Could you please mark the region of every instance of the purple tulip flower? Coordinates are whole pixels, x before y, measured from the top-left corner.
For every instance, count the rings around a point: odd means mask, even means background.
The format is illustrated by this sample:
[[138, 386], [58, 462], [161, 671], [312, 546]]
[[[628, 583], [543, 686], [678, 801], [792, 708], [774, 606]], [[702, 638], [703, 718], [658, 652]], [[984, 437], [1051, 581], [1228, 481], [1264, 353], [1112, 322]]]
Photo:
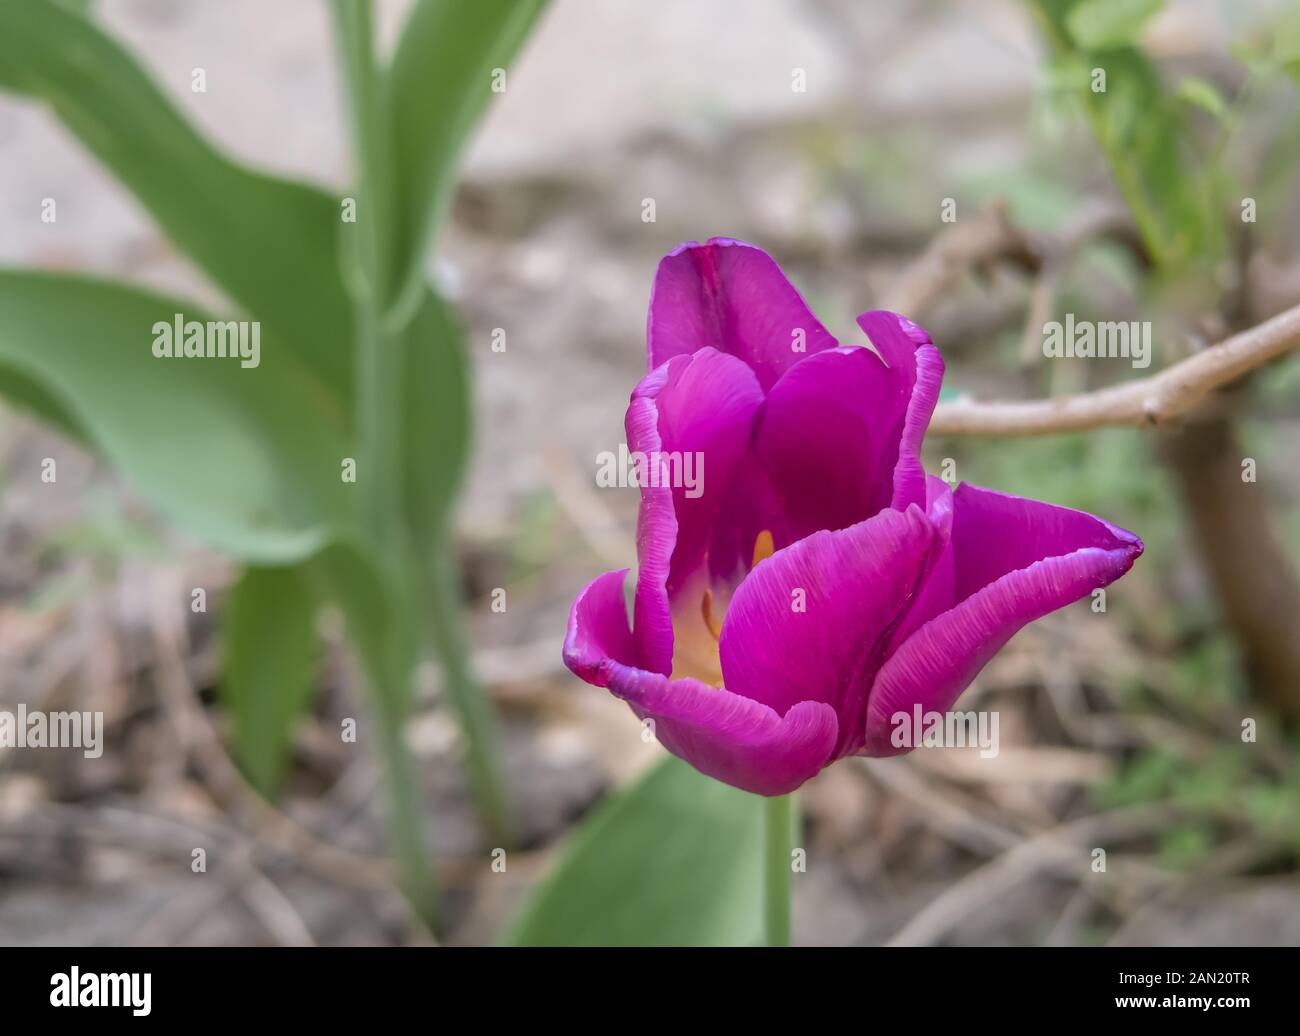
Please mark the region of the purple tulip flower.
[[[714, 778], [760, 795], [788, 794], [833, 761], [848, 755], [887, 756], [909, 750], [890, 736], [897, 713], [945, 712], [993, 655], [1023, 625], [1118, 579], [1143, 551], [1139, 537], [1089, 514], [925, 475], [920, 445], [937, 400], [944, 368], [939, 352], [919, 325], [888, 311], [866, 312], [857, 321], [875, 349], [838, 345], [765, 251], [740, 241], [719, 238], [681, 246], [661, 261], [655, 278], [647, 324], [649, 372], [633, 392], [626, 417], [628, 450], [647, 459], [637, 529], [639, 572], [629, 620], [624, 569], [597, 577], [573, 603], [564, 648], [564, 662], [575, 674], [625, 700], [668, 750]], [[703, 458], [701, 488], [670, 485], [673, 458], [687, 453]]]

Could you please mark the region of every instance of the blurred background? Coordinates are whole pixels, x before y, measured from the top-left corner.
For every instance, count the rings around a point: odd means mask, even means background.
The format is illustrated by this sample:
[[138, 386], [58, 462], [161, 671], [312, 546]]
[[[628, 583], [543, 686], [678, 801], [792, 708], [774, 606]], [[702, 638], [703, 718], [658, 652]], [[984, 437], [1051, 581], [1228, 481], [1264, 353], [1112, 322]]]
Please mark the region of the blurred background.
[[[946, 357], [948, 392], [1004, 400], [1083, 390], [1153, 371], [1300, 302], [1300, 94], [1293, 78], [1255, 74], [1291, 4], [1171, 1], [1142, 28], [1141, 41], [1218, 176], [1240, 186], [1199, 266], [1156, 269], [1089, 121], [1067, 100], [1028, 5], [1008, 0], [858, 3], [853, 0], [554, 0], [515, 63], [470, 150], [431, 275], [466, 321], [478, 407], [476, 444], [455, 527], [477, 669], [501, 717], [519, 843], [504, 874], [491, 870], [461, 769], [458, 728], [432, 676], [408, 731], [433, 808], [449, 943], [495, 941], [577, 823], [660, 755], [624, 706], [563, 669], [559, 649], [571, 598], [595, 573], [634, 562], [635, 489], [597, 489], [597, 454], [619, 448], [628, 393], [644, 371], [645, 308], [657, 259], [683, 240], [740, 236], [772, 252], [832, 332], [853, 343], [856, 312], [890, 304], [924, 324]], [[982, 673], [963, 705], [1001, 713], [1001, 752], [993, 761], [959, 749], [837, 765], [802, 792], [808, 867], [795, 883], [796, 941], [833, 944], [1300, 943], [1300, 687], [1293, 585], [1300, 548], [1300, 368], [1293, 359], [1259, 372], [1207, 423], [1160, 433], [1125, 429], [1024, 440], [930, 437], [927, 469], [952, 459], [957, 478], [1095, 512], [1144, 536], [1148, 553], [1094, 614], [1086, 600], [1026, 628]], [[229, 565], [162, 522], [111, 469], [7, 404], [0, 427], [0, 706], [104, 711], [104, 757], [0, 749], [0, 944], [393, 944], [423, 941], [385, 867], [378, 766], [365, 747], [338, 743], [340, 720], [366, 714], [335, 615], [323, 618], [329, 652], [314, 710], [297, 732], [286, 792], [273, 807], [247, 792], [223, 747], [218, 623]], [[316, 0], [100, 0], [95, 16], [128, 47], [202, 131], [242, 160], [337, 191], [348, 179], [342, 97], [327, 10]], [[214, 303], [220, 299], [128, 196], [40, 107], [0, 94], [0, 263], [98, 272]], [[1043, 360], [1041, 325], [1066, 314], [1154, 322], [1154, 363], [1143, 373], [1121, 361]], [[158, 596], [192, 584], [213, 587], [208, 613], [163, 621]], [[379, 3], [382, 33], [391, 40], [407, 4]], [[1137, 110], [1132, 134], [1159, 137], [1158, 112]], [[1257, 200], [1258, 220], [1231, 226], [1240, 197]], [[38, 219], [44, 196], [60, 198], [56, 225]], [[190, 871], [196, 845], [215, 858], [206, 874]], [[41, 459], [58, 457], [58, 483], [40, 481]], [[1088, 866], [1092, 847], [1109, 854], [1104, 877]], [[1256, 482], [1239, 480], [1241, 458], [1257, 460]], [[191, 92], [193, 68], [206, 69], [207, 93]], [[1242, 742], [1242, 719], [1257, 721], [1257, 741]]]

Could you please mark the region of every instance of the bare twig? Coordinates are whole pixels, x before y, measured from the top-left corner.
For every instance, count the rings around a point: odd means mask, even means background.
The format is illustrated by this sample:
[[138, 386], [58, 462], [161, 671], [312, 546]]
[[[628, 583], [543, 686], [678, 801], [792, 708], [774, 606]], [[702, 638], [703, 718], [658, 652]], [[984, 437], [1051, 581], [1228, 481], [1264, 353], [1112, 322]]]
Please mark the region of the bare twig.
[[240, 894], [250, 910], [262, 923], [279, 946], [313, 946], [317, 944], [305, 920], [293, 902], [274, 881], [254, 866], [250, 860], [245, 869], [245, 877], [240, 886]]
[[1067, 901], [1056, 922], [1042, 944], [1048, 946], [1062, 946], [1071, 945], [1076, 938], [1076, 934], [1089, 909], [1097, 899], [1096, 891], [1090, 882], [1082, 881]]
[[[912, 918], [886, 945], [933, 945], [958, 923], [993, 899], [1044, 871], [1085, 882], [1091, 876], [1089, 850], [1099, 841], [1113, 841], [1142, 836], [1166, 824], [1170, 810], [1156, 803], [1088, 816], [1053, 827], [1022, 842], [954, 883]], [[1163, 882], [1169, 877], [1164, 872], [1133, 860], [1111, 861], [1115, 872], [1142, 883]]]
[[1173, 881], [1144, 899], [1141, 904], [1108, 939], [1107, 945], [1120, 946], [1141, 941], [1141, 933], [1153, 919], [1199, 891], [1204, 892], [1206, 885], [1217, 879], [1246, 871], [1276, 855], [1277, 847], [1250, 834], [1220, 847], [1205, 857], [1193, 871], [1180, 875]]
[[891, 792], [898, 795], [917, 807], [919, 817], [934, 830], [954, 843], [980, 855], [997, 855], [1012, 849], [1026, 837], [1024, 833], [986, 818], [979, 809], [950, 789], [939, 786], [909, 764], [899, 761], [863, 757], [858, 760], [863, 772]]
[[308, 926], [294, 904], [276, 884], [257, 867], [250, 846], [246, 843], [231, 852], [203, 895], [189, 895], [168, 900], [133, 934], [130, 944], [140, 946], [171, 946], [180, 944], [197, 925], [219, 909], [230, 895], [237, 893], [279, 946], [315, 946], [316, 942]]
[[231, 761], [196, 696], [184, 667], [184, 628], [170, 603], [179, 599], [173, 573], [160, 576], [155, 596], [154, 641], [158, 657], [159, 684], [165, 707], [178, 734], [178, 740], [191, 755], [213, 799], [236, 814], [249, 818], [258, 841], [282, 853], [293, 856], [320, 875], [355, 886], [374, 889], [390, 889], [395, 881], [395, 869], [388, 858], [366, 856], [322, 842], [314, 834], [266, 802], [245, 780]]
[[1009, 221], [1005, 205], [998, 203], [971, 219], [955, 223], [935, 240], [918, 259], [905, 268], [890, 288], [882, 302], [884, 308], [909, 315], [919, 314], [944, 294], [967, 271], [1000, 260], [1007, 260], [1035, 272], [1042, 264], [1041, 249]]
[[1110, 426], [1156, 426], [1185, 414], [1211, 392], [1300, 346], [1300, 306], [1296, 306], [1247, 331], [1241, 332], [1150, 377], [1092, 392], [1035, 401], [996, 403], [981, 403], [963, 400], [938, 406], [928, 430], [937, 435], [1025, 436], [1051, 434]]

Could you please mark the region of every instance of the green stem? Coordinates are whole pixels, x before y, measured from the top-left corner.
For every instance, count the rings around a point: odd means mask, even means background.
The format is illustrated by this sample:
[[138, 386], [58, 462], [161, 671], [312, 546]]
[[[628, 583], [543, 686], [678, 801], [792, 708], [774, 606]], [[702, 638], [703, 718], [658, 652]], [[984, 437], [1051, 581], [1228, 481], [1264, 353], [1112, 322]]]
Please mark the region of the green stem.
[[510, 847], [512, 831], [500, 757], [496, 724], [487, 697], [475, 678], [467, 652], [467, 640], [462, 621], [463, 601], [448, 547], [441, 543], [434, 546], [428, 568], [432, 585], [431, 629], [435, 649], [442, 664], [446, 689], [459, 718], [467, 744], [467, 766], [472, 789], [481, 817], [499, 847]]
[[403, 890], [420, 916], [432, 925], [438, 895], [423, 836], [424, 814], [414, 767], [402, 733], [412, 696], [416, 656], [409, 648], [421, 616], [413, 545], [405, 520], [402, 473], [405, 336], [388, 328], [385, 318], [396, 280], [391, 260], [394, 223], [392, 164], [374, 42], [370, 0], [334, 0], [333, 13], [350, 99], [357, 182], [357, 215], [354, 259], [360, 273], [357, 312], [355, 409], [358, 450], [357, 481], [363, 489], [363, 515], [371, 542], [380, 544], [388, 578], [406, 605], [395, 610], [390, 643], [397, 646], [366, 666], [382, 730], [381, 753], [392, 813], [388, 831], [400, 870]]
[[[430, 630], [445, 673], [447, 687], [467, 741], [469, 777], [480, 813], [498, 845], [509, 845], [509, 819], [493, 714], [469, 664], [461, 617], [462, 603], [443, 538], [436, 544], [417, 543], [407, 517], [403, 468], [406, 448], [403, 403], [410, 341], [406, 326], [414, 310], [400, 305], [399, 290], [404, 275], [396, 262], [397, 212], [392, 146], [380, 73], [376, 68], [369, 0], [332, 0], [351, 101], [354, 151], [358, 174], [355, 258], [359, 275], [356, 400], [359, 447], [358, 482], [363, 485], [367, 531], [384, 560], [387, 575], [405, 603], [396, 616], [407, 634], [414, 630]], [[413, 775], [398, 732], [409, 705], [415, 655], [386, 670], [391, 686], [376, 687], [378, 706], [391, 730], [385, 741], [389, 781], [409, 783]], [[393, 787], [395, 839], [403, 871], [409, 878], [425, 872], [418, 833], [419, 801], [413, 786]], [[420, 564], [423, 552], [432, 551], [432, 562]]]
[[769, 946], [789, 946], [791, 938], [792, 845], [795, 820], [794, 795], [765, 798], [764, 904], [765, 944]]
[[438, 889], [436, 876], [429, 862], [430, 855], [424, 842], [423, 802], [420, 794], [415, 763], [403, 735], [404, 717], [381, 705], [378, 711], [381, 731], [381, 754], [390, 813], [388, 828], [391, 848], [397, 861], [401, 889], [417, 915], [432, 930], [436, 929], [438, 909]]
[[384, 318], [395, 280], [391, 261], [393, 180], [378, 71], [376, 67], [369, 0], [334, 0], [335, 19], [351, 101], [354, 158], [357, 166], [357, 258], [362, 280], [358, 309], [356, 408], [360, 459], [357, 478], [365, 487], [366, 514], [374, 532], [387, 538], [402, 526], [401, 442], [404, 337], [390, 332]]

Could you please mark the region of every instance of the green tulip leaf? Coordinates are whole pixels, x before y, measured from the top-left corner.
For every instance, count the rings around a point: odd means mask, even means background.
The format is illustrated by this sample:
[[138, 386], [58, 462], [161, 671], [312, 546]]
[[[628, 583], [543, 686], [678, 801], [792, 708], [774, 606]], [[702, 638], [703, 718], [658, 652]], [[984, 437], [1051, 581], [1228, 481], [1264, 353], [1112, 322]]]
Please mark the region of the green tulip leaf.
[[317, 649], [314, 621], [316, 597], [309, 577], [301, 566], [267, 567], [248, 567], [232, 589], [223, 613], [225, 658], [222, 686], [223, 700], [231, 716], [235, 756], [250, 782], [268, 798], [274, 796], [283, 778], [291, 750], [294, 728], [310, 704]]
[[264, 322], [268, 331], [293, 350], [341, 400], [350, 399], [353, 372], [350, 344], [354, 322], [337, 255], [342, 202], [315, 188], [260, 174], [235, 163], [202, 138], [122, 46], [86, 17], [53, 0], [0, 3], [0, 87], [47, 103], [63, 124], [129, 189], [171, 238], [248, 313]]
[[387, 96], [395, 178], [395, 205], [398, 213], [395, 268], [406, 272], [408, 288], [421, 282], [422, 257], [450, 200], [460, 152], [493, 94], [494, 79], [504, 87], [500, 78], [544, 6], [544, 0], [417, 0], [405, 22], [387, 78]]
[[763, 804], [760, 798], [704, 776], [676, 758], [669, 758], [607, 802], [576, 833], [549, 877], [536, 892], [510, 937], [516, 945], [665, 945], [669, 946], [752, 945], [761, 939]]
[[249, 562], [284, 563], [306, 558], [352, 521], [354, 485], [342, 481], [343, 463], [350, 454], [343, 413], [296, 357], [273, 340], [261, 340], [258, 365], [245, 367], [240, 357], [157, 357], [158, 324], [175, 327], [175, 314], [207, 326], [208, 316], [187, 303], [88, 278], [51, 273], [0, 270], [0, 369], [11, 373], [0, 384], [23, 385], [44, 408], [62, 414], [160, 510], [213, 545]]

